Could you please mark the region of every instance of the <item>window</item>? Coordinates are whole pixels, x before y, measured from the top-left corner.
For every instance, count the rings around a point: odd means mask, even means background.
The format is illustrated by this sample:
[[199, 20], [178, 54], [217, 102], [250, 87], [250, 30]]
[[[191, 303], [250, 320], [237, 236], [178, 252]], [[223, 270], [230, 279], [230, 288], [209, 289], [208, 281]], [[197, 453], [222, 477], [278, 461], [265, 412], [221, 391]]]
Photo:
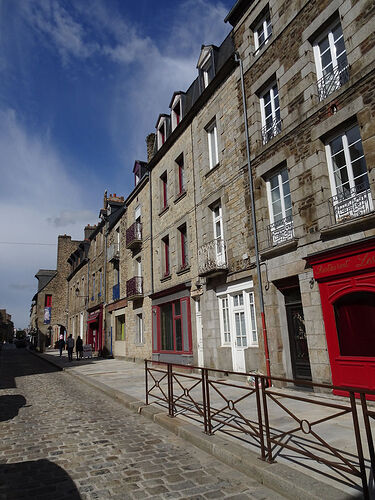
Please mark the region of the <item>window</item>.
[[93, 273], [92, 278], [92, 295], [91, 299], [93, 302], [95, 295], [95, 273]]
[[140, 223], [141, 221], [141, 207], [139, 204], [135, 209], [134, 216], [135, 222]]
[[317, 82], [319, 99], [323, 100], [330, 94], [339, 88], [348, 81], [349, 77], [348, 65], [343, 34], [340, 21], [336, 20], [328, 29], [317, 38], [314, 44], [314, 54], [317, 72], [318, 84]]
[[102, 271], [100, 268], [99, 273], [99, 285], [98, 298], [100, 298], [102, 294]]
[[275, 245], [291, 239], [294, 237], [293, 226], [291, 197], [289, 184], [288, 171], [286, 167], [281, 170], [269, 178], [267, 182], [267, 193], [270, 217], [271, 223], [269, 227], [270, 235], [270, 245]]
[[45, 307], [52, 307], [52, 295], [45, 295]]
[[136, 266], [135, 273], [136, 273], [135, 276], [141, 277], [142, 275], [142, 262], [141, 257], [137, 257], [135, 261], [135, 268]]
[[172, 109], [172, 117], [171, 115], [172, 123], [172, 130], [174, 130], [179, 124], [182, 118], [182, 100], [181, 95], [177, 95], [174, 100], [173, 102]]
[[169, 117], [166, 115], [162, 115], [162, 116], [159, 120], [157, 128], [157, 140], [158, 150], [162, 147], [165, 142], [167, 138], [167, 126], [169, 121]]
[[210, 54], [202, 65], [201, 70], [201, 77], [202, 89], [205, 89], [209, 84], [213, 78], [214, 74], [214, 70], [212, 58], [211, 54]]
[[206, 129], [208, 140], [209, 161], [209, 165], [210, 169], [211, 169], [217, 165], [219, 160], [218, 159], [218, 150], [217, 131], [216, 120], [209, 125]]
[[275, 82], [261, 95], [260, 100], [262, 127], [262, 134], [263, 144], [265, 144], [278, 134], [281, 132], [281, 126], [280, 109], [278, 91], [277, 83]]
[[160, 177], [161, 183], [161, 210], [166, 209], [168, 206], [168, 198], [167, 179], [167, 172], [164, 172], [162, 176]]
[[270, 19], [270, 15], [268, 12], [256, 25], [254, 29], [254, 40], [255, 54], [257, 54], [262, 47], [267, 44], [272, 34], [272, 24]]
[[234, 345], [239, 347], [258, 346], [258, 341], [254, 300], [254, 293], [248, 290], [242, 290], [230, 292], [230, 287], [225, 294], [218, 294], [219, 305], [222, 345]]
[[166, 277], [170, 275], [170, 271], [169, 250], [169, 236], [167, 236], [162, 239], [162, 243], [163, 263], [163, 276]]
[[136, 186], [139, 182], [141, 178], [141, 168], [139, 164], [137, 164], [134, 169], [135, 184]]
[[125, 339], [125, 315], [122, 314], [115, 317], [115, 337], [116, 341], [124, 341]]
[[222, 208], [220, 203], [218, 203], [212, 207], [213, 225], [213, 229], [215, 249], [215, 256], [216, 264], [220, 266], [220, 265], [225, 264], [225, 245], [223, 237], [223, 227]]
[[184, 158], [182, 153], [176, 160], [175, 162], [177, 166], [177, 180], [178, 192], [177, 194], [179, 195], [185, 192], [185, 188], [184, 169]]
[[369, 186], [368, 172], [365, 159], [358, 125], [354, 125], [340, 133], [329, 142], [326, 146], [326, 150], [330, 181], [333, 196], [332, 201], [336, 223], [347, 218], [363, 215], [372, 211], [373, 207]]
[[188, 254], [187, 233], [187, 229], [186, 224], [184, 224], [178, 228], [178, 231], [180, 243], [180, 270], [182, 270], [188, 267]]
[[154, 351], [163, 351], [181, 353], [191, 352], [191, 336], [190, 313], [190, 299], [185, 297], [162, 305], [153, 307], [153, 319], [157, 332], [157, 343], [154, 347]]
[[137, 314], [136, 317], [136, 336], [135, 343], [138, 344], [143, 344], [144, 342], [143, 322], [143, 319], [142, 314]]

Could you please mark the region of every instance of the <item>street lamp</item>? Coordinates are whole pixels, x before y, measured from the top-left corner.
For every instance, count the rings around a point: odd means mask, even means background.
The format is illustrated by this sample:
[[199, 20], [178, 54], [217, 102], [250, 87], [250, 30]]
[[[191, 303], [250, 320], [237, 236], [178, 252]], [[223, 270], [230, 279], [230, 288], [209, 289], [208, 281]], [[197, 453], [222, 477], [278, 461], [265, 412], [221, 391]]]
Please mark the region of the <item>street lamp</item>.
[[82, 297], [87, 299], [88, 297], [89, 296], [83, 295], [79, 295], [79, 291], [80, 293], [78, 286], [75, 290], [75, 296], [78, 297]]

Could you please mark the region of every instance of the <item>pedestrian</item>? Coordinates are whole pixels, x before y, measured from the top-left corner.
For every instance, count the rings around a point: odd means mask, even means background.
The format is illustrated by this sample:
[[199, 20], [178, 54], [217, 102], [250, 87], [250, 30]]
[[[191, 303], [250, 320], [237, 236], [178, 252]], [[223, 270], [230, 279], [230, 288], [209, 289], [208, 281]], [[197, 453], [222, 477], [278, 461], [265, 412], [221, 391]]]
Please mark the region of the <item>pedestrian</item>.
[[72, 334], [70, 334], [67, 340], [68, 358], [69, 361], [72, 361], [73, 357], [74, 341], [73, 337], [72, 339]]
[[79, 335], [76, 341], [76, 350], [77, 360], [82, 359], [83, 355], [83, 342]]
[[62, 356], [62, 352], [65, 346], [65, 343], [64, 338], [62, 334], [61, 333], [59, 338], [58, 345], [58, 346], [60, 354], [60, 358]]

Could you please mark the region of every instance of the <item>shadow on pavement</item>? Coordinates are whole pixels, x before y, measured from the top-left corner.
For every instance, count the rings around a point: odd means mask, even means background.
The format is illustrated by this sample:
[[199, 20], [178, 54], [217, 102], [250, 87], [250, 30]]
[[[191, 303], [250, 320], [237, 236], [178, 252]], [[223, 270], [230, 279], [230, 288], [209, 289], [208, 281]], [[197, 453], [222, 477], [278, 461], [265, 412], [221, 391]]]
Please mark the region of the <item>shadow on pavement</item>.
[[20, 408], [26, 406], [26, 400], [24, 396], [20, 395], [0, 395], [0, 421], [5, 421], [10, 420], [17, 416]]
[[16, 378], [26, 376], [44, 373], [52, 373], [60, 370], [60, 369], [44, 361], [39, 359], [26, 350], [24, 349], [15, 349], [13, 350], [2, 350], [0, 354], [0, 389], [16, 388]]
[[66, 471], [56, 464], [45, 459], [40, 460], [23, 462], [10, 464], [0, 465], [0, 497], [4, 498], [45, 498], [79, 500], [81, 497], [74, 482]]

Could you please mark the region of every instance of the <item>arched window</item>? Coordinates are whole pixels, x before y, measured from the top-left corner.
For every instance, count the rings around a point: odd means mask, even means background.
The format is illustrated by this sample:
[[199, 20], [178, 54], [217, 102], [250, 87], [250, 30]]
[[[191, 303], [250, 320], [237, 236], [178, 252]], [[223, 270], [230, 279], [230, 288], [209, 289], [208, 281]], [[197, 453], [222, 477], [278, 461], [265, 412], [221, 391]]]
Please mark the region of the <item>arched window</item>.
[[354, 356], [375, 357], [375, 293], [369, 292], [355, 292], [343, 296], [334, 303], [334, 307], [336, 323], [340, 352], [341, 356]]

